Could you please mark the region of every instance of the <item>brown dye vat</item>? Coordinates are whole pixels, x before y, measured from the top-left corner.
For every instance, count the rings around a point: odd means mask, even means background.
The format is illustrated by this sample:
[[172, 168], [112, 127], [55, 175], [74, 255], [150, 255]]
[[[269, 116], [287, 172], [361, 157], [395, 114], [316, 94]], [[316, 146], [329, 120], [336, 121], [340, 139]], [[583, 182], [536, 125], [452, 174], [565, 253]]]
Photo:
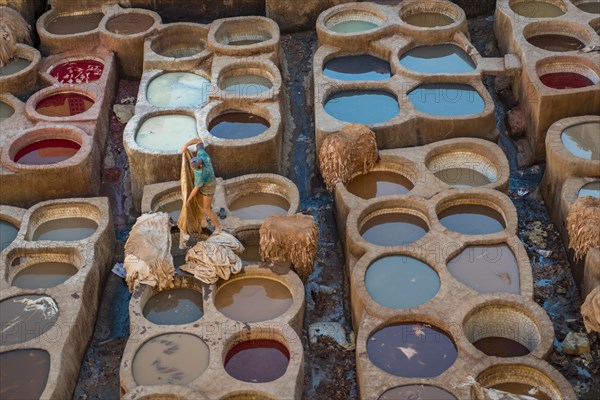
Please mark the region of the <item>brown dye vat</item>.
[[162, 291], [151, 297], [144, 306], [143, 313], [144, 317], [155, 324], [162, 325], [178, 325], [187, 324], [198, 320], [203, 316], [202, 299], [202, 293], [196, 290], [190, 289], [172, 289]]
[[228, 374], [237, 379], [245, 382], [262, 383], [274, 381], [284, 375], [288, 367], [290, 355], [288, 349], [282, 344], [274, 340], [259, 339], [242, 342], [233, 347], [227, 354], [225, 361], [225, 368]]
[[433, 386], [423, 385], [409, 385], [405, 386], [397, 387], [387, 391], [379, 397], [379, 400], [456, 400], [456, 397], [444, 390]]
[[430, 28], [450, 25], [455, 22], [452, 18], [447, 16], [443, 14], [432, 12], [428, 12], [424, 13], [418, 13], [409, 15], [402, 18], [407, 23], [414, 26]]
[[106, 24], [106, 29], [111, 32], [123, 35], [128, 35], [135, 34], [147, 31], [154, 23], [154, 19], [148, 15], [135, 13], [125, 13], [110, 19]]
[[600, 2], [598, 1], [590, 1], [592, 2], [583, 3], [576, 5], [577, 7], [583, 11], [594, 14], [600, 14]]
[[441, 224], [450, 230], [464, 234], [473, 235], [490, 234], [499, 232], [505, 229], [505, 225], [504, 218], [496, 211], [488, 207], [474, 204], [465, 204], [450, 207], [442, 211], [438, 216]]
[[451, 367], [457, 357], [457, 349], [452, 339], [442, 331], [427, 324], [415, 323], [403, 323], [385, 327], [374, 333], [367, 341], [367, 351], [369, 358], [374, 365], [392, 375], [411, 378], [428, 378], [438, 376]]
[[266, 131], [270, 126], [268, 121], [256, 115], [244, 112], [228, 112], [218, 116], [210, 122], [208, 129], [213, 136], [224, 139], [244, 139], [254, 137]]
[[58, 318], [58, 307], [54, 300], [48, 296], [34, 295], [24, 295], [10, 298], [0, 302], [0, 322], [1, 332], [0, 345], [12, 345], [26, 342], [41, 336], [54, 326]]
[[350, 193], [367, 200], [373, 198], [391, 195], [400, 195], [408, 193], [414, 186], [410, 180], [402, 175], [393, 172], [385, 171], [372, 171], [368, 173], [356, 176], [348, 185], [347, 188]]
[[558, 6], [544, 1], [538, 0], [533, 1], [526, 1], [514, 4], [511, 8], [515, 13], [528, 18], [552, 18], [560, 16], [564, 14], [564, 11]]
[[224, 315], [229, 318], [237, 321], [250, 323], [270, 320], [278, 317], [283, 314], [289, 309], [293, 302], [292, 295], [287, 287], [283, 284], [275, 280], [264, 278], [242, 278], [223, 284], [217, 291], [215, 298], [215, 307]]
[[506, 245], [493, 245], [489, 246], [470, 246], [465, 249], [458, 255], [448, 262], [447, 267], [450, 272], [457, 280], [481, 293], [503, 292], [520, 294], [520, 278], [518, 264], [514, 254], [510, 248]]
[[517, 357], [524, 356], [530, 353], [529, 349], [518, 342], [514, 340], [502, 337], [496, 337], [493, 336], [482, 338], [472, 344], [479, 350], [489, 356], [506, 357]]
[[138, 385], [185, 385], [190, 383], [198, 377], [208, 368], [209, 358], [209, 349], [205, 342], [196, 336], [189, 334], [174, 333], [161, 335], [150, 340], [142, 345], [134, 357], [132, 369], [134, 379]]
[[15, 58], [7, 63], [7, 64], [0, 68], [0, 77], [11, 75], [20, 71], [28, 67], [31, 63], [31, 61], [26, 59], [20, 58]]
[[43, 115], [53, 117], [68, 117], [80, 114], [91, 108], [94, 104], [94, 100], [85, 95], [77, 93], [57, 93], [44, 98], [37, 103], [35, 108], [37, 112]]
[[84, 239], [94, 234], [98, 227], [96, 222], [87, 218], [61, 218], [45, 222], [35, 229], [32, 238], [33, 241], [47, 240], [54, 241], [75, 241]]
[[284, 198], [278, 195], [267, 193], [253, 193], [240, 197], [232, 202], [229, 208], [233, 213], [233, 214], [242, 219], [264, 219], [275, 214], [287, 214], [289, 210], [290, 206], [289, 202]]
[[579, 124], [564, 129], [561, 135], [561, 141], [570, 153], [579, 158], [590, 160], [600, 160], [600, 122], [589, 122], [585, 123]]
[[534, 36], [528, 38], [527, 41], [536, 47], [550, 51], [557, 52], [562, 52], [578, 50], [583, 48], [586, 45], [578, 39], [570, 36], [557, 34], [542, 34]]
[[466, 188], [483, 186], [492, 182], [486, 176], [479, 172], [469, 168], [449, 168], [434, 172], [434, 175], [447, 184], [459, 188]]
[[104, 15], [101, 13], [92, 13], [90, 14], [77, 15], [69, 16], [60, 16], [49, 21], [46, 26], [46, 29], [49, 33], [57, 35], [67, 35], [81, 33], [91, 31], [97, 28]]
[[367, 241], [373, 244], [381, 246], [395, 246], [407, 244], [414, 242], [426, 234], [429, 230], [428, 224], [421, 218], [411, 214], [401, 213], [387, 213], [369, 219], [364, 225], [361, 230], [362, 237]]
[[528, 396], [531, 398], [539, 400], [553, 400], [550, 396], [533, 386], [527, 384], [517, 383], [504, 383], [491, 386], [491, 388], [503, 391], [511, 394]]
[[79, 270], [73, 265], [68, 263], [54, 262], [46, 262], [32, 265], [20, 271], [13, 279], [12, 284], [14, 286], [25, 289], [29, 289], [52, 288], [66, 281], [72, 276], [76, 274]]
[[45, 350], [30, 349], [5, 352], [0, 354], [0, 398], [3, 400], [28, 400], [39, 399], [43, 392], [46, 386], [50, 368], [50, 356]]

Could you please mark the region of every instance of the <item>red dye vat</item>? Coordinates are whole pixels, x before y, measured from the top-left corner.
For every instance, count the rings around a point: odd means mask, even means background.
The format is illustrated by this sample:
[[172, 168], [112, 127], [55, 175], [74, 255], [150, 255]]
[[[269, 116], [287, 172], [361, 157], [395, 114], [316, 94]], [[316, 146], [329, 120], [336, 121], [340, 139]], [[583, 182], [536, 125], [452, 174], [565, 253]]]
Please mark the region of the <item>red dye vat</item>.
[[56, 66], [50, 71], [50, 75], [57, 79], [61, 83], [79, 84], [92, 82], [99, 80], [102, 75], [104, 67], [104, 64], [98, 61], [85, 59], [83, 60], [76, 60], [62, 63]]
[[80, 144], [67, 139], [47, 139], [30, 144], [20, 150], [14, 157], [14, 161], [21, 164], [30, 165], [45, 165], [58, 163], [68, 159], [75, 155], [80, 150]]
[[44, 115], [54, 117], [66, 117], [80, 114], [88, 110], [94, 103], [92, 99], [84, 95], [77, 93], [60, 93], [49, 96], [39, 101], [36, 106], [36, 111]]
[[260, 339], [242, 342], [231, 349], [228, 353], [225, 360], [225, 368], [229, 375], [241, 381], [257, 383], [271, 382], [279, 378], [284, 375], [288, 367], [290, 355], [288, 349], [282, 344], [273, 340]]
[[594, 85], [593, 81], [587, 77], [577, 73], [567, 72], [559, 72], [555, 73], [551, 73], [540, 76], [540, 80], [541, 80], [543, 84], [551, 88], [558, 89], [568, 89], [581, 88], [589, 86]]

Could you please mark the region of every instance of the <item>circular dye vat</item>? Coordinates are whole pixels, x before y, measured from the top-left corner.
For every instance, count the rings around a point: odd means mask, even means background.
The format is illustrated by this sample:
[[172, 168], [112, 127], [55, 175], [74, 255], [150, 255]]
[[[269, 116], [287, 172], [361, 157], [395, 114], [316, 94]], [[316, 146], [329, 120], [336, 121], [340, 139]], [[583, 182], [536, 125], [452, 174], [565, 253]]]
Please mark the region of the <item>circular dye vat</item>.
[[272, 82], [267, 78], [257, 75], [241, 75], [237, 76], [232, 76], [221, 80], [219, 86], [224, 92], [243, 96], [255, 96], [271, 90], [273, 86]]
[[482, 235], [495, 233], [503, 231], [506, 227], [503, 216], [498, 212], [490, 207], [474, 204], [464, 204], [450, 207], [443, 210], [438, 216], [441, 224], [449, 230], [463, 234], [470, 235]]
[[50, 297], [41, 295], [24, 295], [6, 299], [0, 302], [0, 320], [2, 328], [0, 339], [0, 345], [12, 345], [26, 342], [39, 337], [43, 335], [54, 326], [58, 318], [58, 306], [54, 300]]
[[542, 35], [537, 35], [527, 38], [527, 41], [531, 44], [539, 48], [550, 51], [557, 52], [564, 52], [582, 49], [585, 45], [582, 41], [574, 37], [560, 34], [540, 34]]
[[227, 112], [218, 116], [211, 121], [208, 128], [210, 133], [216, 137], [224, 139], [245, 139], [257, 136], [269, 129], [270, 125], [268, 121], [254, 114], [243, 112]]
[[591, 2], [580, 3], [575, 5], [579, 8], [579, 9], [585, 12], [593, 14], [600, 14], [600, 1], [589, 1]]
[[600, 181], [596, 181], [598, 182], [592, 182], [587, 184], [582, 187], [578, 193], [578, 198], [582, 197], [589, 196], [597, 198], [600, 198]]
[[447, 268], [454, 278], [466, 285], [481, 293], [487, 293], [502, 292], [520, 294], [520, 277], [518, 265], [515, 255], [507, 245], [492, 245], [488, 246], [469, 246], [447, 263]]
[[154, 23], [154, 19], [150, 15], [135, 13], [123, 13], [109, 20], [106, 24], [106, 29], [113, 33], [124, 35], [130, 35], [144, 32], [151, 28]]
[[37, 102], [36, 107], [37, 112], [43, 115], [51, 117], [68, 117], [81, 114], [91, 108], [94, 104], [94, 100], [87, 96], [79, 93], [69, 92], [61, 92], [46, 97]]
[[0, 68], [0, 77], [8, 76], [16, 73], [23, 70], [28, 67], [31, 63], [31, 61], [26, 59], [20, 58], [14, 58], [5, 65]]
[[134, 379], [138, 385], [187, 385], [201, 375], [208, 367], [210, 350], [204, 341], [196, 336], [190, 334], [175, 333], [158, 336], [144, 343], [135, 355], [132, 364], [132, 371]]
[[241, 342], [228, 351], [225, 361], [225, 369], [229, 375], [241, 381], [256, 383], [262, 383], [274, 381], [284, 375], [288, 367], [290, 356], [288, 349], [278, 341], [262, 339]]
[[519, 383], [511, 383], [504, 383], [491, 386], [491, 388], [496, 390], [503, 391], [515, 395], [522, 396], [526, 396], [533, 399], [540, 400], [553, 400], [553, 398], [547, 394], [542, 391], [538, 387], [527, 384]]
[[2, 123], [13, 115], [15, 111], [13, 107], [8, 104], [4, 102], [0, 101], [0, 123]]
[[59, 218], [44, 222], [36, 228], [32, 236], [32, 241], [40, 241], [44, 240], [51, 241], [78, 241], [92, 236], [96, 231], [98, 227], [97, 223], [90, 219], [73, 217], [75, 218]]
[[403, 175], [387, 171], [372, 171], [365, 174], [359, 175], [352, 179], [347, 186], [348, 191], [353, 194], [364, 199], [369, 199], [392, 195], [400, 195], [408, 193], [415, 185], [410, 180]]
[[164, 212], [168, 213], [171, 219], [172, 219], [176, 224], [178, 220], [183, 206], [183, 201], [181, 200], [177, 200], [166, 204], [162, 206], [158, 209], [158, 212]]
[[433, 174], [443, 182], [456, 188], [467, 188], [484, 186], [491, 183], [490, 179], [481, 173], [469, 168], [449, 168], [437, 171]]
[[60, 63], [52, 68], [48, 73], [61, 83], [65, 83], [76, 84], [87, 83], [99, 80], [103, 74], [104, 64], [99, 61], [88, 59], [81, 60], [77, 60]]
[[365, 240], [373, 244], [381, 246], [396, 246], [408, 244], [416, 241], [426, 234], [430, 230], [427, 222], [415, 215], [404, 213], [386, 213], [374, 217], [368, 220], [361, 229], [360, 233]]
[[461, 84], [424, 84], [409, 93], [408, 97], [418, 111], [431, 115], [438, 116], [458, 116], [478, 114], [484, 111], [485, 106], [485, 102], [479, 93], [472, 86]]
[[402, 323], [384, 327], [373, 334], [367, 341], [367, 353], [372, 363], [379, 368], [393, 375], [410, 378], [425, 378], [436, 377], [451, 367], [457, 357], [457, 349], [453, 341], [446, 333], [439, 329], [426, 324], [418, 323]]
[[261, 220], [276, 214], [283, 215], [287, 214], [290, 208], [289, 202], [281, 196], [269, 193], [252, 193], [238, 198], [229, 205], [229, 209], [239, 218], [244, 219]]
[[258, 243], [249, 244], [245, 243], [244, 244], [244, 251], [240, 256], [241, 259], [246, 262], [252, 263], [257, 262], [261, 262], [260, 253], [260, 247]]
[[589, 78], [585, 76], [578, 73], [570, 72], [555, 72], [542, 75], [539, 77], [541, 82], [546, 86], [555, 89], [572, 89], [581, 88], [594, 85], [594, 82]]
[[457, 400], [455, 396], [448, 392], [435, 386], [421, 385], [407, 385], [394, 388], [387, 391], [380, 396], [378, 400], [452, 400]]
[[502, 337], [491, 336], [482, 338], [474, 342], [473, 345], [479, 350], [488, 356], [505, 357], [517, 357], [524, 356], [530, 353], [529, 349], [520, 343], [514, 340]]
[[185, 72], [169, 72], [161, 75], [153, 79], [148, 86], [146, 96], [149, 103], [158, 107], [195, 107], [204, 106], [208, 101], [210, 90], [210, 81], [202, 76], [193, 73]]
[[400, 110], [398, 100], [394, 95], [384, 91], [339, 91], [328, 98], [324, 106], [326, 112], [333, 117], [341, 121], [346, 122], [364, 124], [373, 124], [385, 122], [393, 118], [399, 114]]
[[17, 235], [19, 229], [16, 226], [9, 222], [4, 220], [0, 220], [0, 252], [6, 248], [13, 242]]
[[266, 278], [243, 278], [224, 283], [217, 291], [215, 297], [215, 307], [224, 315], [233, 320], [248, 323], [260, 322], [274, 319], [282, 315], [291, 307], [293, 300], [290, 290], [283, 284], [277, 281]]
[[47, 23], [45, 28], [49, 33], [57, 35], [66, 35], [75, 34], [92, 31], [97, 28], [104, 15], [103, 13], [89, 13], [91, 14], [70, 15], [60, 16], [49, 21]]
[[47, 262], [32, 265], [20, 271], [12, 280], [12, 286], [14, 286], [25, 289], [32, 289], [51, 288], [60, 285], [78, 272], [78, 270], [73, 264], [58, 262]]
[[150, 298], [145, 305], [143, 309], [143, 314], [146, 319], [153, 323], [160, 325], [178, 325], [187, 324], [198, 320], [203, 316], [202, 295], [199, 291], [191, 289], [171, 289], [159, 292]]
[[515, 13], [528, 18], [553, 18], [561, 16], [565, 13], [559, 6], [543, 1], [525, 1], [514, 4], [511, 4], [510, 7]]
[[385, 307], [400, 309], [412, 308], [427, 303], [437, 294], [440, 288], [440, 279], [436, 271], [427, 264], [417, 259], [407, 256], [388, 256], [379, 259], [371, 264], [366, 271], [365, 280], [365, 286], [370, 296], [379, 304]]
[[563, 144], [571, 154], [579, 158], [590, 160], [600, 160], [600, 122], [588, 122], [568, 127], [562, 131], [561, 138]]
[[388, 79], [392, 76], [390, 64], [386, 61], [369, 55], [360, 55], [356, 56], [348, 56], [335, 58], [326, 62], [323, 68], [324, 75], [334, 79], [350, 81], [367, 80], [371, 80], [376, 81]]
[[330, 27], [328, 24], [328, 29], [332, 30], [333, 32], [345, 34], [350, 33], [356, 33], [369, 31], [373, 29], [378, 28], [380, 25], [373, 22], [362, 20], [354, 19], [356, 20], [348, 20], [333, 24]]
[[47, 139], [32, 143], [19, 150], [14, 157], [14, 162], [25, 165], [47, 165], [59, 163], [69, 159], [75, 155], [80, 149], [80, 144], [71, 140], [63, 139]]
[[46, 386], [50, 368], [50, 357], [49, 353], [43, 350], [33, 349], [26, 349], [0, 353], [0, 398], [7, 400], [39, 399], [43, 392]]
[[190, 140], [198, 137], [195, 118], [185, 115], [161, 115], [149, 118], [143, 122], [135, 136], [135, 141], [139, 146], [149, 150], [164, 151], [179, 151], [183, 145]]
[[452, 24], [455, 22], [452, 18], [446, 15], [440, 13], [430, 12], [426, 12], [422, 13], [417, 13], [403, 16], [402, 19], [407, 23], [416, 27], [431, 28], [445, 26]]
[[400, 58], [400, 64], [410, 70], [421, 73], [434, 74], [448, 73], [459, 74], [471, 72], [475, 70], [476, 66], [470, 56], [461, 48], [455, 45], [449, 44], [441, 44], [443, 45], [421, 46], [412, 49], [403, 54]]

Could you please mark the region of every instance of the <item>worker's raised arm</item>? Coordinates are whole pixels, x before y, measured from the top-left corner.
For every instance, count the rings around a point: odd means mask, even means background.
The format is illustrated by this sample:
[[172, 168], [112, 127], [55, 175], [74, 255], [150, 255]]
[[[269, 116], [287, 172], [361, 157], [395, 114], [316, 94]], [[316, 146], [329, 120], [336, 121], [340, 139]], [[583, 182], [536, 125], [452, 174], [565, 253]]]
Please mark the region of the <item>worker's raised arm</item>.
[[181, 151], [184, 152], [189, 146], [196, 145], [200, 143], [203, 143], [200, 137], [189, 140], [182, 148]]

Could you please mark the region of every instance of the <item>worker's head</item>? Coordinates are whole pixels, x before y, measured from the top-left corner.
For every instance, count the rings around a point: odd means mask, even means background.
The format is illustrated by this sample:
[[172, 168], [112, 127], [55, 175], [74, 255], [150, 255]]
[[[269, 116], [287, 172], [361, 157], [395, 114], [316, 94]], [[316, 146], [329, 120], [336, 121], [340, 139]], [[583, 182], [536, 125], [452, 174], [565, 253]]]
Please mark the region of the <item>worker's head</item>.
[[204, 166], [204, 161], [199, 157], [195, 157], [191, 159], [190, 163], [193, 169], [197, 170], [201, 170]]

